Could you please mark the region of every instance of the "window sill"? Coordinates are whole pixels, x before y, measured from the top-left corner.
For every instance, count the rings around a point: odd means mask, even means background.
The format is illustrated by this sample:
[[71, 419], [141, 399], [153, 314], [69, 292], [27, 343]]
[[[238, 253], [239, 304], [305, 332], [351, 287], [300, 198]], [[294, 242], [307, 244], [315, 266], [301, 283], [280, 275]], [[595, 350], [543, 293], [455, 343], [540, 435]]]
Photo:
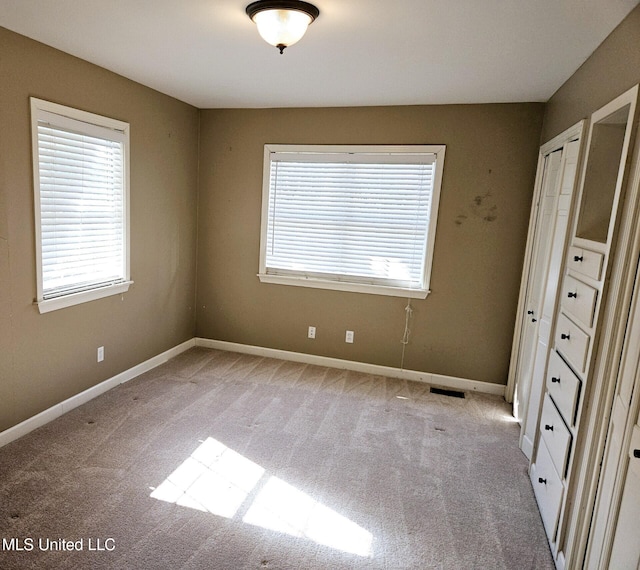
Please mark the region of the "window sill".
[[37, 301], [38, 309], [41, 314], [72, 306], [110, 296], [124, 293], [128, 291], [129, 287], [134, 282], [130, 281], [125, 282], [67, 295], [56, 298]]
[[266, 274], [257, 274], [262, 283], [307, 287], [370, 294], [408, 298], [425, 299], [430, 291], [422, 289], [414, 289], [371, 284], [353, 283], [294, 276], [286, 276]]

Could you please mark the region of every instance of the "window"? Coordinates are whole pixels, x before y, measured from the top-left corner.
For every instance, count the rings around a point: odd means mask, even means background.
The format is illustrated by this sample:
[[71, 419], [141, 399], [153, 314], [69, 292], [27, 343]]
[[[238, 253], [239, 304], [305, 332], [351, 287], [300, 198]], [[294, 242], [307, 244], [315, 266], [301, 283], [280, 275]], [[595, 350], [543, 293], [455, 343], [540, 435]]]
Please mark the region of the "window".
[[37, 99], [31, 98], [34, 175], [38, 307], [42, 313], [127, 291], [129, 286], [129, 205], [128, 182], [129, 124]]
[[440, 188], [445, 150], [445, 146], [320, 146], [266, 145], [264, 159], [263, 201], [259, 279], [263, 282], [334, 289], [405, 297], [424, 298], [428, 295]]

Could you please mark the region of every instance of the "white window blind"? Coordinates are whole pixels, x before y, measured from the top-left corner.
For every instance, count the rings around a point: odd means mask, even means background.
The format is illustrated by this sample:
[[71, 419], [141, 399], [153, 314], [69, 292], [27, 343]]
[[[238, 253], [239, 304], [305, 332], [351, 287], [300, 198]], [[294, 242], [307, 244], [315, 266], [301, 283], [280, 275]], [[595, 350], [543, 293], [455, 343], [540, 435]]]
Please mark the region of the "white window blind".
[[34, 118], [36, 147], [34, 151], [36, 182], [36, 212], [39, 235], [39, 301], [45, 301], [124, 283], [128, 281], [127, 254], [127, 200], [126, 151], [127, 133], [120, 130], [58, 114], [39, 108]]
[[263, 225], [263, 260], [262, 275], [396, 288], [407, 290], [426, 291], [431, 248], [434, 235], [430, 228], [439, 189], [438, 152], [374, 152], [370, 149], [366, 152], [308, 152], [269, 151], [268, 207]]

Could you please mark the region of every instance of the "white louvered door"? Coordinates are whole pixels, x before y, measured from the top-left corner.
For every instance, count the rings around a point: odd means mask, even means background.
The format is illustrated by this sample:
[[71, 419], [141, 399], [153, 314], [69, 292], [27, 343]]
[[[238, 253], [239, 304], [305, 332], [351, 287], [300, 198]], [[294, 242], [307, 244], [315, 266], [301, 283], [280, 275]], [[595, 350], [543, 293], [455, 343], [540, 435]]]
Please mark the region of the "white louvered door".
[[541, 311], [549, 259], [549, 251], [553, 235], [554, 223], [554, 215], [559, 189], [559, 177], [563, 151], [561, 149], [551, 153], [545, 158], [545, 162], [542, 187], [538, 209], [538, 220], [536, 230], [536, 239], [533, 253], [526, 300], [526, 309], [521, 326], [521, 335], [522, 339], [520, 347], [517, 371], [517, 382], [514, 402], [520, 420], [526, 412], [527, 402], [534, 367], [540, 315]]

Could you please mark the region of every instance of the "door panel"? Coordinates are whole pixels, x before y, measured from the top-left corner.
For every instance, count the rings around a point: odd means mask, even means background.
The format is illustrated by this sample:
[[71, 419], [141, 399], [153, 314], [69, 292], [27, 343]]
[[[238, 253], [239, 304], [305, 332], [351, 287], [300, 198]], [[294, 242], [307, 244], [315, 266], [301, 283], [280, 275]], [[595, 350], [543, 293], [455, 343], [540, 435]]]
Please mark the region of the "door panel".
[[516, 378], [515, 409], [518, 416], [522, 415], [528, 398], [535, 359], [539, 323], [542, 307], [542, 299], [546, 282], [547, 270], [555, 216], [555, 211], [559, 189], [558, 179], [561, 165], [563, 151], [561, 149], [552, 153], [545, 158], [543, 178], [543, 185], [541, 193], [535, 243], [527, 292], [526, 310], [521, 327], [521, 339]]
[[[640, 418], [630, 417], [632, 397], [640, 375], [640, 300], [638, 296], [638, 280], [637, 282], [628, 323], [618, 382], [616, 386], [611, 418], [609, 422], [607, 441], [602, 466], [602, 473], [593, 515], [588, 548], [585, 560], [585, 569], [616, 568], [637, 570], [640, 564], [640, 541], [638, 537], [638, 523], [640, 519], [640, 457], [635, 456], [640, 453]], [[635, 421], [629, 444], [628, 426]]]
[[609, 567], [622, 570], [637, 570], [640, 566], [640, 541], [638, 537], [638, 524], [640, 520], [640, 425], [636, 423], [629, 453], [629, 466], [624, 486], [620, 508]]

